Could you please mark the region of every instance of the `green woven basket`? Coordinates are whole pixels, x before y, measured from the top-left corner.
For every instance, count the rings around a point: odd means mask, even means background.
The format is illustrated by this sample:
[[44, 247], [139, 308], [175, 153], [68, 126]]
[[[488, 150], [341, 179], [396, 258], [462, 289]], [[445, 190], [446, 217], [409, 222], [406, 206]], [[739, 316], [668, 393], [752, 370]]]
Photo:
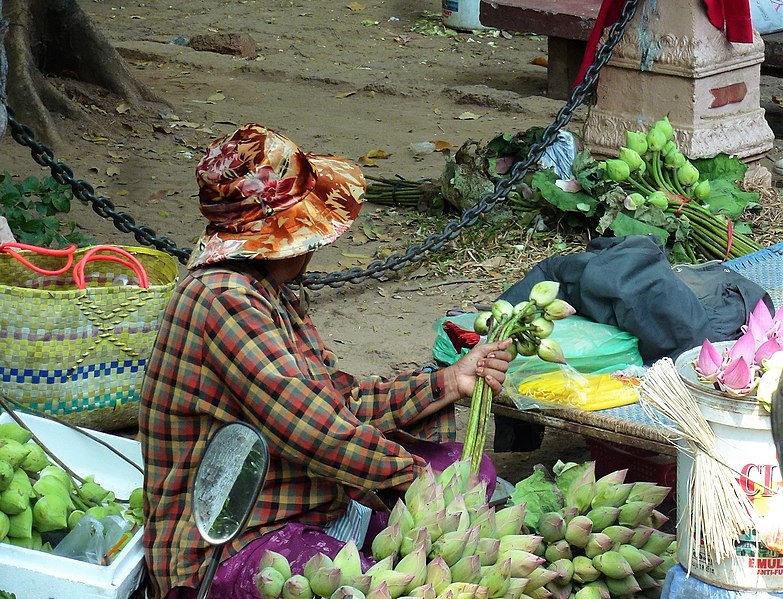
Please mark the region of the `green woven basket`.
[[[141, 247], [117, 246], [132, 254], [146, 270], [150, 287], [141, 289], [134, 273], [122, 265], [108, 261], [89, 262], [85, 268], [86, 289], [78, 289], [70, 271], [58, 276], [39, 275], [7, 254], [0, 254], [0, 392], [21, 405], [49, 413], [75, 424], [101, 430], [112, 430], [134, 426], [138, 421], [138, 398], [144, 372], [164, 310], [177, 282], [178, 264], [172, 256], [154, 249]], [[55, 270], [64, 265], [63, 258], [23, 252], [25, 258], [44, 269]], [[75, 264], [89, 248], [76, 250], [74, 260]]]

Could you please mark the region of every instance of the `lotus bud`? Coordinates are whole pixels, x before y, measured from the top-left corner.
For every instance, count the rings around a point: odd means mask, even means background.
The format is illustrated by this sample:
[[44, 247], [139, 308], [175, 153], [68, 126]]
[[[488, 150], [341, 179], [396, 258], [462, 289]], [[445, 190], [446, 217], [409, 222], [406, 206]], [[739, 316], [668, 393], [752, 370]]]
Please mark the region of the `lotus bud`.
[[515, 339], [515, 350], [517, 354], [521, 356], [529, 357], [537, 354], [538, 347], [534, 341], [525, 338], [520, 339]]
[[618, 159], [610, 159], [606, 161], [605, 174], [607, 178], [618, 183], [621, 183], [628, 179], [630, 175], [630, 168], [628, 164], [622, 160]]
[[85, 481], [77, 490], [79, 496], [82, 501], [89, 506], [98, 506], [105, 502], [110, 493], [110, 492], [94, 481], [92, 476], [85, 477]]
[[554, 329], [554, 325], [552, 321], [542, 316], [538, 316], [529, 325], [532, 333], [539, 339], [544, 339], [550, 336]]
[[620, 147], [619, 152], [619, 159], [626, 163], [629, 167], [630, 172], [632, 173], [642, 168], [643, 160], [640, 154], [634, 150], [627, 147]]
[[406, 594], [415, 588], [425, 583], [426, 579], [426, 563], [427, 555], [424, 546], [419, 546], [410, 553], [402, 558], [394, 569], [398, 572], [408, 574], [414, 575], [404, 590]]
[[420, 546], [424, 546], [426, 552], [428, 553], [432, 547], [432, 541], [429, 531], [423, 527], [416, 527], [407, 533], [403, 538], [400, 546], [399, 555], [403, 557], [407, 555]]
[[409, 596], [413, 597], [417, 597], [421, 599], [436, 599], [437, 594], [436, 594], [434, 586], [432, 583], [425, 583], [411, 590]]
[[635, 577], [642, 591], [651, 590], [655, 592], [659, 592], [662, 587], [661, 583], [649, 574], [645, 572], [634, 573], [634, 577]]
[[620, 512], [620, 508], [610, 506], [606, 505], [593, 508], [587, 513], [587, 517], [592, 521], [593, 525], [592, 532], [601, 532], [606, 528], [616, 523]]
[[571, 559], [573, 555], [571, 546], [565, 538], [547, 545], [544, 555], [547, 562], [552, 563], [560, 559]]
[[665, 135], [660, 129], [653, 127], [647, 134], [646, 139], [648, 147], [648, 151], [653, 152], [660, 152], [668, 141]]
[[521, 534], [524, 524], [524, 520], [526, 512], [525, 504], [518, 504], [508, 506], [496, 511], [495, 516], [495, 521], [497, 529], [498, 538], [509, 535]]
[[612, 549], [613, 543], [610, 537], [603, 533], [598, 532], [589, 534], [587, 543], [584, 548], [585, 555], [591, 559], [598, 555]]
[[467, 532], [465, 546], [463, 553], [463, 557], [469, 555], [473, 555], [476, 553], [480, 536], [480, 530], [477, 526], [472, 526]]
[[[596, 492], [591, 502], [591, 507], [594, 509], [604, 507], [617, 508], [625, 503], [635, 483], [623, 483], [614, 485], [604, 485], [601, 489], [596, 489]], [[615, 517], [618, 515], [615, 512]]]
[[598, 571], [593, 564], [591, 558], [583, 555], [578, 556], [574, 557], [572, 561], [574, 570], [573, 575], [573, 580], [580, 584], [588, 583], [598, 579], [602, 573]]
[[585, 586], [580, 589], [573, 595], [574, 599], [602, 599], [600, 592], [596, 587]]
[[365, 574], [371, 575], [377, 572], [394, 569], [396, 559], [396, 555], [390, 555], [378, 561], [374, 564], [368, 568]]
[[100, 505], [102, 506], [93, 506], [85, 510], [85, 516], [91, 516], [97, 520], [101, 521], [110, 515], [108, 507]]
[[478, 583], [481, 575], [480, 564], [480, 559], [478, 555], [472, 554], [462, 556], [454, 565], [450, 566], [452, 582], [461, 582]]
[[466, 490], [463, 496], [467, 510], [487, 504], [487, 483], [484, 479]]
[[525, 586], [527, 585], [528, 580], [525, 578], [515, 577], [511, 576], [509, 580], [509, 586], [503, 599], [523, 599]]
[[480, 335], [488, 335], [490, 323], [493, 317], [491, 311], [485, 311], [478, 313], [474, 321], [473, 326], [474, 332]]
[[522, 550], [509, 549], [499, 552], [499, 559], [511, 559], [510, 576], [518, 578], [524, 578], [528, 576], [537, 568], [546, 563], [546, 559], [529, 552]]
[[641, 588], [633, 575], [630, 575], [621, 579], [614, 579], [607, 576], [604, 580], [606, 585], [612, 597], [633, 595], [641, 591]]
[[467, 459], [465, 460], [457, 460], [452, 462], [436, 475], [437, 482], [444, 488], [453, 481], [457, 482], [459, 492], [461, 493], [467, 490], [467, 482], [470, 476], [471, 461]]
[[662, 561], [654, 567], [649, 573], [652, 577], [659, 579], [664, 579], [669, 569], [677, 563], [676, 557], [671, 555], [656, 556], [652, 556], [645, 554], [652, 562], [656, 561], [652, 558], [657, 557]]
[[28, 444], [22, 444], [15, 440], [8, 438], [4, 439], [0, 439], [0, 460], [8, 462], [15, 469], [19, 467], [26, 457], [30, 449]]
[[626, 209], [630, 211], [634, 211], [640, 208], [645, 205], [646, 201], [645, 197], [639, 193], [630, 193], [626, 198], [623, 204]]
[[360, 591], [365, 594], [369, 591], [372, 581], [371, 575], [365, 574], [353, 577], [350, 581], [350, 585], [346, 585], [352, 587]]
[[601, 599], [611, 599], [611, 595], [603, 577], [599, 579], [585, 584], [584, 586], [588, 586], [597, 590]]
[[330, 597], [342, 584], [342, 573], [340, 569], [336, 567], [325, 567], [315, 570], [309, 578], [309, 581], [312, 592], [319, 597]]
[[480, 538], [478, 543], [477, 550], [482, 566], [486, 566], [494, 564], [498, 560], [500, 540], [496, 538]]
[[432, 496], [433, 492], [431, 488], [433, 485], [437, 484], [437, 480], [432, 469], [431, 465], [427, 464], [424, 469], [410, 484], [405, 493], [404, 501], [409, 510], [414, 511], [412, 505], [419, 502], [422, 496], [427, 497]]
[[[330, 599], [365, 599], [365, 594], [361, 590], [349, 585], [343, 585], [337, 588], [334, 593], [330, 597]], [[284, 599], [286, 599], [284, 595]]]
[[502, 299], [498, 299], [492, 304], [491, 311], [494, 320], [498, 323], [505, 321], [513, 315], [513, 310], [514, 306], [509, 302]]
[[557, 342], [550, 338], [542, 339], [537, 350], [537, 354], [542, 360], [553, 363], [565, 364], [566, 362], [561, 346]]
[[639, 501], [653, 503], [656, 507], [664, 501], [671, 491], [671, 487], [661, 486], [654, 483], [647, 483], [637, 482], [629, 494], [626, 502]]
[[67, 529], [67, 505], [64, 499], [57, 495], [46, 495], [37, 500], [33, 507], [33, 520], [35, 528], [42, 533], [56, 530]]
[[8, 532], [10, 528], [10, 521], [9, 517], [4, 512], [0, 512], [0, 543], [7, 537]]
[[568, 317], [576, 313], [575, 308], [565, 301], [560, 299], [556, 299], [544, 309], [544, 317], [549, 320], [560, 320]]
[[[277, 552], [267, 549], [265, 549], [260, 557], [258, 567], [259, 571], [267, 567], [271, 567], [279, 571], [283, 575], [284, 579], [290, 578], [292, 574], [290, 565], [288, 559], [283, 555]], [[326, 595], [327, 596], [331, 595], [331, 592]]]
[[267, 566], [259, 571], [254, 578], [255, 585], [259, 593], [263, 599], [276, 599], [281, 596], [284, 584], [286, 580], [280, 572], [271, 566]]
[[375, 560], [381, 560], [389, 556], [396, 555], [400, 549], [403, 537], [399, 522], [382, 530], [376, 535], [372, 542], [371, 547], [372, 554]]
[[[420, 512], [416, 519], [416, 527], [426, 528], [428, 530], [432, 542], [436, 541], [444, 532], [443, 528], [446, 523], [446, 511], [445, 508], [435, 512], [430, 513], [426, 511]], [[455, 527], [459, 519], [455, 519], [454, 523]]]
[[533, 553], [542, 546], [543, 538], [542, 536], [530, 534], [519, 534], [517, 535], [505, 535], [500, 537], [500, 546], [499, 551], [502, 553], [509, 550], [520, 550]]
[[31, 440], [32, 434], [28, 429], [15, 422], [0, 423], [0, 439], [11, 439], [21, 444], [26, 444]]
[[641, 550], [629, 544], [624, 544], [617, 547], [617, 552], [627, 561], [631, 568], [634, 575], [644, 572], [647, 572], [653, 568], [653, 565]]
[[561, 514], [557, 512], [549, 512], [542, 515], [536, 527], [546, 543], [551, 543], [565, 538], [566, 524]]
[[656, 191], [647, 196], [647, 204], [651, 205], [663, 211], [667, 210], [669, 206], [669, 202], [668, 198], [664, 192], [660, 191]]
[[390, 513], [387, 526], [392, 526], [399, 523], [401, 532], [404, 535], [415, 526], [413, 516], [410, 511], [402, 500], [398, 498], [396, 503]]
[[70, 491], [74, 489], [73, 479], [71, 477], [67, 472], [58, 466], [52, 464], [52, 465], [47, 466], [39, 472], [39, 478], [46, 476], [54, 476], [60, 478], [63, 483]]
[[24, 511], [30, 504], [30, 494], [24, 489], [14, 485], [12, 480], [12, 484], [5, 490], [0, 493], [0, 510], [10, 516], [18, 514]]
[[707, 201], [709, 197], [711, 192], [711, 188], [709, 180], [703, 180], [696, 184], [693, 190], [693, 197], [702, 202]]
[[650, 517], [655, 506], [653, 503], [642, 501], [630, 501], [620, 506], [617, 521], [618, 524], [632, 528], [639, 525]]
[[640, 155], [644, 155], [647, 151], [647, 142], [646, 135], [640, 132], [626, 131], [626, 147], [633, 150]]
[[559, 585], [566, 585], [570, 583], [574, 573], [574, 566], [572, 560], [566, 559], [560, 559], [550, 564], [548, 568], [549, 569], [557, 573], [557, 577], [552, 581]]
[[442, 557], [435, 557], [426, 565], [426, 575], [425, 584], [430, 584], [435, 588], [436, 595], [440, 595], [448, 586], [452, 582], [451, 573], [449, 566]]
[[13, 479], [14, 473], [14, 469], [8, 462], [4, 461], [0, 461], [0, 491], [3, 491], [9, 487]]
[[9, 536], [17, 538], [32, 538], [33, 520], [33, 510], [28, 506], [25, 510], [20, 513], [15, 515], [7, 516], [8, 524], [8, 529], [6, 533]]
[[67, 527], [69, 530], [73, 530], [85, 514], [83, 510], [74, 509], [68, 514], [67, 523]]
[[449, 532], [464, 531], [469, 527], [469, 516], [466, 511], [465, 513], [446, 513], [446, 515], [443, 519], [441, 524], [442, 534]]
[[654, 123], [653, 127], [659, 129], [664, 135], [667, 141], [674, 139], [674, 131], [672, 126], [667, 116], [666, 116], [659, 120]]
[[321, 568], [328, 568], [333, 567], [333, 561], [329, 556], [320, 552], [312, 556], [306, 563], [303, 570], [303, 575], [309, 579], [315, 571]]
[[488, 597], [502, 597], [508, 590], [510, 582], [511, 559], [504, 559], [492, 565], [488, 565], [486, 570], [482, 572], [481, 578], [479, 584], [488, 588]]
[[373, 574], [369, 593], [382, 584], [386, 585], [391, 599], [397, 599], [403, 595], [407, 586], [414, 577], [414, 575], [395, 571], [396, 570], [387, 570]]
[[587, 543], [588, 536], [593, 531], [593, 521], [589, 516], [577, 515], [566, 525], [565, 540], [572, 546], [583, 548]]
[[426, 486], [419, 488], [418, 494], [409, 496], [406, 491], [405, 503], [408, 509], [413, 516], [415, 521], [419, 514], [433, 509], [439, 509], [438, 504], [443, 503], [440, 507], [445, 507], [445, 501], [443, 500], [442, 489], [433, 478], [431, 483]]
[[391, 599], [387, 584], [384, 582], [378, 585], [365, 594], [366, 599]]
[[651, 527], [659, 530], [668, 523], [670, 519], [668, 516], [657, 510], [653, 510], [650, 519]]
[[50, 494], [55, 494], [59, 495], [65, 500], [67, 505], [71, 510], [75, 508], [70, 494], [60, 479], [53, 476], [45, 476], [36, 481], [32, 486], [34, 492], [37, 498], [38, 497]]
[[488, 507], [474, 518], [471, 523], [475, 527], [479, 527], [479, 538], [498, 538], [495, 514], [495, 508], [486, 506]]
[[462, 532], [466, 531], [470, 525], [470, 517], [462, 493], [456, 495], [452, 501], [447, 506], [446, 511], [448, 515], [457, 515], [459, 518], [459, 522], [456, 530]]
[[658, 555], [666, 551], [671, 543], [675, 538], [675, 536], [671, 534], [656, 530], [653, 530], [648, 540], [641, 549], [652, 553]]
[[558, 577], [558, 573], [539, 566], [528, 575], [529, 580], [524, 592], [529, 595], [531, 591], [544, 586]]
[[686, 161], [682, 166], [678, 168], [676, 176], [680, 183], [685, 186], [693, 185], [697, 183], [700, 175], [698, 169], [690, 162]]
[[551, 594], [552, 599], [569, 599], [572, 593], [573, 588], [571, 583], [564, 584], [560, 584], [555, 581], [548, 583], [545, 587]]
[[529, 296], [529, 300], [541, 308], [545, 308], [555, 300], [559, 291], [560, 286], [559, 282], [545, 280], [537, 283], [532, 287]]
[[42, 447], [34, 443], [28, 443], [29, 450], [27, 455], [21, 464], [21, 468], [28, 473], [36, 473], [40, 471], [50, 463], [49, 459]]
[[629, 543], [633, 537], [634, 533], [633, 529], [624, 526], [616, 525], [612, 525], [605, 528], [601, 531], [612, 539], [614, 548], [616, 548], [620, 545]]
[[627, 560], [617, 551], [608, 551], [598, 555], [593, 558], [593, 566], [607, 577], [614, 579], [622, 579], [632, 575], [633, 571]]

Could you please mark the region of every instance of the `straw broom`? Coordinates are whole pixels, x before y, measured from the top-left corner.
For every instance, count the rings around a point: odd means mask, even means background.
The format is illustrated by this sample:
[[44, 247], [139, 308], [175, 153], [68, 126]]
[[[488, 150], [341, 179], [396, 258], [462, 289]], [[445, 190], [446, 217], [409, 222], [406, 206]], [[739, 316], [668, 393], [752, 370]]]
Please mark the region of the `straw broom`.
[[[713, 558], [716, 564], [735, 554], [735, 542], [741, 534], [756, 529], [759, 516], [746, 494], [739, 485], [734, 471], [723, 461], [718, 452], [714, 433], [702, 414], [695, 400], [683, 382], [670, 358], [663, 358], [655, 363], [645, 375], [640, 386], [641, 404], [646, 413], [661, 426], [688, 443], [690, 450], [679, 447], [693, 457], [693, 467], [689, 476], [686, 498], [690, 505], [688, 574], [691, 569], [693, 552], [703, 543], [707, 565]], [[663, 422], [660, 418], [661, 414], [676, 424], [677, 428]]]

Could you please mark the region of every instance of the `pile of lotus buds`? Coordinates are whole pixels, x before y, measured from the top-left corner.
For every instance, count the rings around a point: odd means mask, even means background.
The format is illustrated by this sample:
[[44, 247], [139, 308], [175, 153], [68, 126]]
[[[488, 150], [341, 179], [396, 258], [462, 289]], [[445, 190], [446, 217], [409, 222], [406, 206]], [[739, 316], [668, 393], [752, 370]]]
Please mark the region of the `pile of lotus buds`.
[[621, 484], [616, 477], [596, 482], [591, 498], [586, 491], [579, 493], [580, 509], [570, 505], [560, 512], [542, 515], [537, 531], [525, 527], [525, 504], [491, 508], [487, 500], [487, 484], [471, 473], [469, 460], [462, 460], [437, 475], [430, 469], [416, 479], [391, 511], [388, 524], [372, 541], [373, 565], [363, 572], [357, 547], [351, 540], [332, 558], [320, 552], [310, 559], [301, 573], [292, 573], [286, 557], [268, 549], [261, 557], [255, 583], [263, 599], [312, 599], [317, 596], [332, 599], [396, 599], [414, 597], [425, 599], [562, 599], [573, 595], [581, 599], [610, 599], [641, 592], [653, 596], [673, 559], [658, 556], [670, 549], [672, 537], [653, 529], [654, 508], [665, 496], [661, 488], [651, 484]]
[[43, 448], [32, 440], [32, 434], [18, 423], [0, 423], [0, 542], [35, 550], [51, 551], [51, 543], [44, 541], [42, 534], [66, 532], [74, 527], [83, 516], [90, 515], [100, 520], [109, 515], [122, 516], [138, 524], [141, 518], [142, 502], [142, 488], [134, 490], [129, 506], [118, 503], [113, 492], [106, 490], [91, 477], [87, 477], [79, 485], [66, 470], [51, 462]]

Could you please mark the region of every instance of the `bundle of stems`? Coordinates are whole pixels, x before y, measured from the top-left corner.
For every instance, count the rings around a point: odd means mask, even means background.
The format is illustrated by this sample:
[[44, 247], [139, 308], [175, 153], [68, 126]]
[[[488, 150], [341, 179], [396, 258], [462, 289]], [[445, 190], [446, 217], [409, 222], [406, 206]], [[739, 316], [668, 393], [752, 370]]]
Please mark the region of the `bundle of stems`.
[[[737, 475], [724, 461], [717, 450], [715, 434], [703, 416], [693, 396], [684, 384], [670, 358], [663, 358], [655, 363], [645, 375], [640, 386], [641, 404], [646, 413], [663, 428], [670, 430], [674, 435], [687, 443], [688, 449], [682, 443], [678, 446], [680, 451], [686, 451], [693, 460], [687, 489], [677, 490], [687, 498], [690, 509], [688, 574], [691, 569], [693, 553], [703, 544], [706, 562], [718, 563], [735, 554], [735, 543], [743, 533], [756, 529], [758, 520], [757, 512], [738, 482]], [[660, 414], [676, 424], [676, 429], [661, 419]]]
[[412, 181], [401, 178], [384, 178], [365, 175], [365, 179], [374, 182], [367, 186], [365, 197], [366, 201], [380, 205], [418, 207], [426, 195], [428, 185], [433, 185], [428, 181]]

